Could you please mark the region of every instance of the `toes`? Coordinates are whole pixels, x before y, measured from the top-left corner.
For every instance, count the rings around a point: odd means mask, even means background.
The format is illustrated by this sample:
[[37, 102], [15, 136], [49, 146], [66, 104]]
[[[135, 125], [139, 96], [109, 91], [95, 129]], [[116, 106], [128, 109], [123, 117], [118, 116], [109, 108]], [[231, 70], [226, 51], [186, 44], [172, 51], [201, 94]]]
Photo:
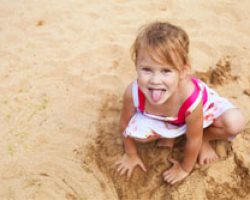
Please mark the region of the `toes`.
[[199, 159], [199, 163], [200, 165], [204, 165], [205, 164], [205, 160], [203, 159]]
[[204, 165], [213, 163], [218, 160], [218, 156], [210, 156], [212, 157], [203, 158], [205, 159], [200, 159], [199, 162], [200, 165]]
[[219, 158], [217, 155], [216, 155], [213, 160], [214, 162], [220, 159]]

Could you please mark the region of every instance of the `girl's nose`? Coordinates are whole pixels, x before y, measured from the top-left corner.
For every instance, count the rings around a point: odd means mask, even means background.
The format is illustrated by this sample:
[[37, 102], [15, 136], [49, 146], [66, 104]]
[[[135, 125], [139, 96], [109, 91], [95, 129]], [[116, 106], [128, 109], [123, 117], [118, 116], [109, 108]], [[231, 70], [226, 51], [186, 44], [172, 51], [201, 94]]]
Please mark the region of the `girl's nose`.
[[161, 83], [161, 76], [158, 74], [153, 74], [150, 80], [151, 83], [153, 84], [157, 84]]

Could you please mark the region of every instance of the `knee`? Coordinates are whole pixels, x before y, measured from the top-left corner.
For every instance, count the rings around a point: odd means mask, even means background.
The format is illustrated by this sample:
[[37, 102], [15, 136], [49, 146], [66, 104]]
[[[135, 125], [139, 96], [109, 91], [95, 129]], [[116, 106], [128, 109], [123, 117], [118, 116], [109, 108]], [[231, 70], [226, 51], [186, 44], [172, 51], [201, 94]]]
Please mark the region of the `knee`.
[[245, 123], [243, 114], [241, 113], [239, 109], [235, 109], [230, 112], [226, 113], [225, 114], [223, 122], [226, 133], [230, 136], [234, 136], [238, 134], [244, 129], [244, 125]]

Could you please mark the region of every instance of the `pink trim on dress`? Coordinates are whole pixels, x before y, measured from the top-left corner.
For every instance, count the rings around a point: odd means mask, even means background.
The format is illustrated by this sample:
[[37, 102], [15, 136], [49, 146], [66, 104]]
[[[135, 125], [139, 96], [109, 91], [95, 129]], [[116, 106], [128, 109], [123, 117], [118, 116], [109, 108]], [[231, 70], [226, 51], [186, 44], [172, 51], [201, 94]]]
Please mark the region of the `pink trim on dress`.
[[138, 107], [141, 112], [143, 113], [144, 112], [145, 104], [145, 100], [146, 100], [144, 95], [142, 91], [140, 89], [138, 85], [138, 91], [139, 105]]
[[181, 106], [178, 113], [178, 118], [177, 120], [170, 122], [177, 125], [181, 125], [185, 123], [185, 121], [186, 113], [188, 109], [197, 98], [199, 94], [200, 89], [196, 80], [194, 79], [192, 79], [193, 82], [195, 86], [195, 88], [193, 92], [184, 102]]

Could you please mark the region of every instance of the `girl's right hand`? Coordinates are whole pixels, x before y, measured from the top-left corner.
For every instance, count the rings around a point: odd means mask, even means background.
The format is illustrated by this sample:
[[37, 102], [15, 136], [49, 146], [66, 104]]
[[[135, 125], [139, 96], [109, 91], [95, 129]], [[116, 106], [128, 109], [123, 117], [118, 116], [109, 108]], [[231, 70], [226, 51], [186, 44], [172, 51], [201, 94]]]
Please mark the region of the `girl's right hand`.
[[120, 176], [124, 175], [125, 173], [127, 176], [127, 180], [129, 180], [135, 167], [138, 165], [145, 173], [147, 170], [139, 156], [136, 154], [127, 154], [125, 153], [121, 159], [115, 163], [116, 170]]

